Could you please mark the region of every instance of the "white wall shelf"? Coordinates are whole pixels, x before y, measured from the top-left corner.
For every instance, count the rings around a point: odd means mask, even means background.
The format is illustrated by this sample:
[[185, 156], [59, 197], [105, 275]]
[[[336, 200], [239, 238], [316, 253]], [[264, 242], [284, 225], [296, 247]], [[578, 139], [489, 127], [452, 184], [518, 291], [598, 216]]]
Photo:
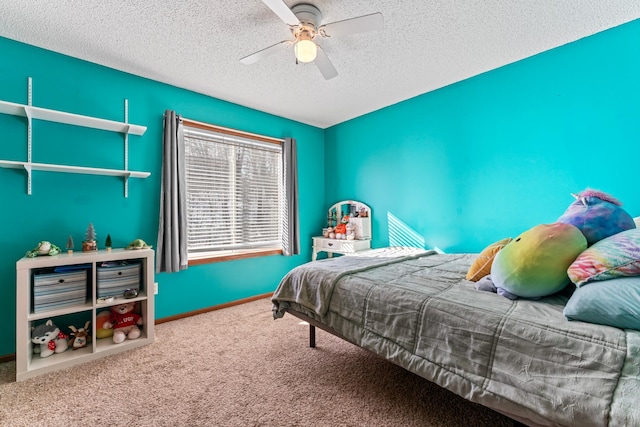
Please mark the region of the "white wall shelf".
[[141, 136], [145, 133], [147, 128], [143, 126], [92, 117], [37, 107], [22, 104], [18, 104], [0, 100], [0, 113], [54, 122], [114, 132], [125, 133]]
[[[28, 161], [0, 160], [0, 168], [25, 169], [27, 176], [27, 194], [32, 195], [32, 170], [98, 175], [119, 176], [124, 178], [124, 197], [128, 197], [128, 178], [147, 178], [151, 172], [129, 171], [128, 166], [128, 134], [140, 136], [146, 132], [147, 127], [128, 123], [128, 100], [124, 100], [124, 122], [120, 122], [49, 109], [31, 106], [32, 92], [32, 81], [30, 77], [28, 83], [28, 105], [0, 100], [0, 113], [17, 116], [26, 117], [28, 121], [27, 148]], [[123, 170], [42, 163], [35, 163], [31, 162], [33, 149], [32, 144], [33, 133], [32, 124], [33, 119], [43, 120], [53, 122], [113, 132], [122, 133], [124, 137], [124, 166]]]
[[37, 163], [33, 163], [17, 161], [12, 161], [0, 160], [0, 167], [5, 168], [33, 170], [56, 172], [99, 175], [110, 176], [117, 176], [137, 178], [145, 178], [149, 176], [150, 172], [143, 172], [124, 170], [97, 168], [53, 164]]

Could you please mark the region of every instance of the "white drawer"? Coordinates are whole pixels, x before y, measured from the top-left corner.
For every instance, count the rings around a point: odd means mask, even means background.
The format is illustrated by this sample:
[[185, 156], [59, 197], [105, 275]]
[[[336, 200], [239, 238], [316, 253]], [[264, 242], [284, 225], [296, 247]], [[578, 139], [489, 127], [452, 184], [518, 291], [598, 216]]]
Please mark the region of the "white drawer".
[[313, 251], [312, 260], [316, 260], [318, 252], [327, 252], [330, 258], [333, 253], [344, 254], [349, 254], [370, 249], [371, 240], [342, 240], [319, 237], [313, 237]]
[[342, 240], [330, 239], [322, 239], [320, 250], [329, 250], [339, 251], [341, 250], [343, 241]]
[[341, 253], [351, 253], [370, 248], [370, 240], [342, 240], [319, 237], [313, 237], [314, 245], [314, 251], [321, 251]]

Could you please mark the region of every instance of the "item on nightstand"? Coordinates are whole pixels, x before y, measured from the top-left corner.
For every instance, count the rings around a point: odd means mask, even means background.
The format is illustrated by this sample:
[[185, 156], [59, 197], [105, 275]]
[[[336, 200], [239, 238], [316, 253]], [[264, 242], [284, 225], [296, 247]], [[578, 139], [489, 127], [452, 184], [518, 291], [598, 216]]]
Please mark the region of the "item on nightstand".
[[125, 248], [128, 249], [148, 249], [152, 247], [153, 246], [147, 245], [145, 241], [141, 239], [135, 239]]
[[350, 222], [346, 224], [346, 240], [355, 240], [355, 225], [352, 223]]
[[349, 215], [345, 215], [342, 219], [340, 224], [338, 224], [335, 228], [336, 239], [345, 239], [346, 237], [347, 229], [346, 227], [349, 221]]
[[112, 249], [112, 240], [109, 233], [107, 235], [105, 243], [105, 247], [108, 252], [110, 252]]
[[68, 346], [67, 340], [67, 336], [61, 332], [59, 328], [49, 319], [43, 324], [38, 325], [32, 328], [32, 336], [31, 340], [36, 346], [32, 349], [35, 354], [39, 353], [41, 358], [49, 357], [55, 353], [61, 353], [67, 350]]
[[60, 248], [53, 244], [48, 241], [41, 241], [35, 248], [30, 251], [26, 251], [26, 257], [33, 258], [42, 255], [48, 255], [52, 256], [60, 254]]
[[141, 333], [138, 327], [143, 324], [142, 317], [134, 312], [135, 306], [135, 302], [130, 302], [117, 305], [111, 307], [111, 315], [108, 321], [103, 323], [103, 327], [108, 329], [113, 328], [113, 342], [117, 344], [121, 343], [127, 339], [133, 340], [139, 337]]
[[85, 234], [85, 240], [82, 247], [83, 252], [93, 251], [97, 250], [96, 233], [93, 224], [89, 223], [87, 230]]
[[73, 337], [70, 341], [69, 344], [72, 350], [76, 350], [80, 348], [86, 347], [88, 343], [92, 339], [88, 329], [91, 321], [87, 321], [84, 326], [78, 329], [71, 325], [68, 327], [73, 331], [70, 335]]
[[328, 227], [327, 230], [327, 237], [334, 239], [335, 237], [335, 232], [333, 227]]

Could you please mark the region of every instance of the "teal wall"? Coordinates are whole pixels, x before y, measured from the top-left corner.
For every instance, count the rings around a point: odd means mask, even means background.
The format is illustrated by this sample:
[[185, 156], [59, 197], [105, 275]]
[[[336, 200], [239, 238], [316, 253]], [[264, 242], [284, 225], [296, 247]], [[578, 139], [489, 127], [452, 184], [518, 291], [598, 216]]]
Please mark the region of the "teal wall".
[[[15, 324], [15, 262], [42, 240], [49, 240], [64, 249], [69, 235], [73, 236], [76, 248], [80, 248], [88, 223], [93, 222], [101, 246], [109, 233], [115, 247], [122, 247], [138, 237], [155, 246], [157, 237], [160, 186], [162, 117], [165, 109], [172, 109], [189, 118], [276, 137], [292, 136], [298, 140], [302, 254], [294, 257], [273, 256], [195, 266], [185, 272], [157, 275], [159, 293], [156, 297], [156, 318], [162, 318], [273, 291], [284, 274], [293, 267], [311, 259], [311, 237], [321, 227], [324, 216], [323, 183], [324, 134], [323, 130], [160, 83], [6, 39], [0, 37], [0, 100], [27, 104], [27, 77], [33, 77], [33, 105], [119, 121], [124, 119], [123, 99], [129, 99], [129, 122], [147, 126], [144, 136], [130, 136], [129, 169], [152, 172], [148, 179], [130, 179], [129, 197], [125, 198], [122, 178], [34, 171], [31, 197], [26, 192], [27, 183], [25, 171], [0, 168], [0, 249], [0, 323], [5, 336], [12, 337]], [[33, 121], [33, 161], [121, 169], [124, 163], [123, 137], [119, 134], [39, 121]], [[27, 126], [24, 118], [0, 114], [0, 159], [27, 161]], [[14, 353], [14, 339], [0, 340], [0, 356]]]
[[[277, 137], [292, 136], [298, 140], [302, 255], [294, 257], [274, 256], [195, 266], [184, 272], [157, 275], [161, 293], [155, 298], [157, 319], [272, 291], [287, 270], [310, 259], [310, 238], [323, 227], [325, 208], [341, 199], [359, 199], [373, 207], [374, 246], [409, 244], [440, 248], [448, 252], [477, 251], [496, 239], [515, 235], [539, 223], [553, 222], [573, 200], [569, 194], [590, 187], [607, 191], [622, 200], [632, 216], [640, 215], [640, 200], [635, 189], [640, 127], [640, 23], [639, 20], [326, 129], [326, 131], [142, 78], [0, 38], [0, 99], [26, 104], [27, 76], [34, 77], [34, 105], [122, 121], [123, 98], [129, 98], [130, 122], [149, 126], [144, 136], [130, 138], [130, 169], [152, 172], [150, 178], [130, 181], [129, 198], [124, 198], [121, 178], [34, 172], [33, 196], [27, 196], [24, 172], [0, 168], [0, 225], [0, 323], [10, 336], [15, 324], [15, 261], [44, 238], [63, 247], [70, 233], [78, 246], [90, 221], [95, 225], [101, 245], [108, 232], [119, 247], [138, 237], [156, 245], [160, 181], [162, 116], [165, 109], [173, 109], [190, 118]], [[43, 122], [34, 123], [34, 161], [118, 168], [122, 167], [122, 136]], [[26, 160], [26, 120], [0, 114], [0, 159]], [[0, 356], [16, 351], [13, 340], [0, 341]]]
[[325, 199], [329, 204], [341, 199], [356, 198], [372, 206], [374, 246], [408, 243], [440, 248], [447, 252], [474, 252], [503, 237], [514, 236], [538, 224], [554, 222], [573, 200], [570, 194], [589, 187], [608, 192], [618, 198], [632, 216], [640, 216], [640, 198], [637, 191], [640, 134], [640, 20], [618, 27], [329, 128], [325, 134], [326, 154]]

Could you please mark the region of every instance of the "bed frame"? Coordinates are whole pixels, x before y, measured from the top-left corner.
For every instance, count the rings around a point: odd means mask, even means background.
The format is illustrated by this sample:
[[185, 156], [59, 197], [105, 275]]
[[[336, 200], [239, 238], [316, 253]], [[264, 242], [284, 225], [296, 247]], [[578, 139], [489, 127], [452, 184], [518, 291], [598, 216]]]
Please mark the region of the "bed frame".
[[316, 348], [316, 327], [317, 327], [325, 331], [346, 341], [348, 341], [347, 339], [336, 331], [329, 327], [321, 323], [316, 320], [311, 318], [304, 314], [294, 310], [290, 308], [284, 309], [284, 311], [300, 319], [309, 324], [309, 348]]
[[[316, 327], [337, 337], [345, 341], [350, 342], [349, 340], [333, 329], [302, 313], [297, 311], [290, 308], [288, 308], [283, 311], [292, 315], [309, 324], [309, 348], [316, 348]], [[527, 427], [526, 425], [517, 420], [508, 417], [513, 421], [513, 427]]]

